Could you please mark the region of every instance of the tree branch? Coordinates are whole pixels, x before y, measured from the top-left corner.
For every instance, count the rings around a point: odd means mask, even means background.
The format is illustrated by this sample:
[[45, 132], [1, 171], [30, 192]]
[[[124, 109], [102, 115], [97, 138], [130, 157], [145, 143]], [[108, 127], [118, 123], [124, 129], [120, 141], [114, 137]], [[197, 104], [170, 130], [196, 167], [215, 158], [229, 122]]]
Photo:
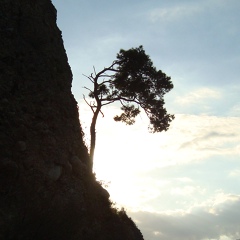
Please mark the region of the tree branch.
[[105, 68], [96, 75], [95, 79], [98, 79], [101, 75], [107, 71], [113, 71], [117, 72], [119, 71], [113, 68], [114, 66], [115, 65], [119, 63], [119, 61], [114, 61], [109, 67]]
[[115, 97], [117, 98], [112, 98], [108, 99], [110, 98], [104, 98], [100, 100], [103, 101], [111, 101], [112, 102], [119, 101], [134, 102], [140, 105], [142, 104], [140, 102], [135, 99], [137, 98], [129, 99], [122, 97]]
[[95, 66], [93, 66], [95, 77], [97, 75], [96, 72]]
[[104, 116], [104, 115], [102, 111], [101, 110], [100, 108], [100, 112], [102, 115], [103, 118]]
[[93, 108], [95, 107], [91, 105], [86, 99], [84, 94], [83, 93], [83, 98], [84, 100], [91, 109], [93, 113], [95, 112]]
[[[84, 76], [89, 79], [93, 84], [94, 82], [94, 78], [93, 78], [91, 73], [91, 76], [88, 76], [84, 74], [81, 74]], [[92, 79], [93, 79], [93, 80], [92, 81]]]
[[84, 86], [83, 88], [84, 88], [90, 91], [91, 93], [92, 91], [92, 90]]
[[110, 104], [114, 102], [115, 101], [109, 101], [109, 102], [101, 104], [101, 106], [105, 106]]

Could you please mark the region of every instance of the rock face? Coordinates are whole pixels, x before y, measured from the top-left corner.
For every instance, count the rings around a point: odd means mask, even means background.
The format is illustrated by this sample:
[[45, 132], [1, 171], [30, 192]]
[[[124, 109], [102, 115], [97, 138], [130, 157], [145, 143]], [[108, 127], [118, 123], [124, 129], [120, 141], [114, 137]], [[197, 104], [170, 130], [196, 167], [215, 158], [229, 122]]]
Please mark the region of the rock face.
[[64, 239], [73, 240], [89, 240], [93, 239], [106, 240], [139, 240], [143, 239], [141, 233], [124, 211], [117, 211], [111, 207], [108, 193], [96, 181], [90, 171], [88, 153], [83, 141], [83, 135], [79, 120], [77, 104], [71, 92], [72, 75], [64, 48], [60, 30], [56, 27], [56, 10], [50, 0], [0, 0], [0, 141], [0, 239], [37, 240], [59, 240]]

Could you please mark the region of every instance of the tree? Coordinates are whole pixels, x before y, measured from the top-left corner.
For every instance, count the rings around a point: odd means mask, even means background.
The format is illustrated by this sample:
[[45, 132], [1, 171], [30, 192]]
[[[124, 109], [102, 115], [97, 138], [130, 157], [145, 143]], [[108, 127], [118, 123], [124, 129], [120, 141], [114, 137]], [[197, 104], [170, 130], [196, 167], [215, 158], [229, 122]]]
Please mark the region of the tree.
[[156, 70], [150, 58], [144, 51], [143, 46], [139, 46], [139, 47], [126, 50], [121, 49], [117, 55], [117, 59], [109, 66], [97, 73], [94, 67], [94, 72], [90, 76], [86, 76], [93, 84], [93, 89], [86, 88], [89, 92], [89, 97], [95, 100], [88, 102], [84, 95], [84, 99], [91, 109], [93, 114], [90, 130], [90, 134], [91, 138], [90, 143], [90, 153], [91, 169], [93, 166], [93, 161], [96, 142], [96, 124], [99, 113], [100, 113], [104, 116], [102, 112], [102, 107], [110, 104], [114, 102], [120, 102], [122, 113], [114, 117], [114, 121], [121, 121], [129, 125], [135, 124], [135, 117], [140, 113], [140, 109], [143, 109], [150, 121], [149, 128], [150, 132], [154, 133], [168, 130], [170, 123], [174, 118], [174, 115], [169, 115], [164, 107], [164, 95], [172, 89], [173, 85], [170, 78], [160, 70]]

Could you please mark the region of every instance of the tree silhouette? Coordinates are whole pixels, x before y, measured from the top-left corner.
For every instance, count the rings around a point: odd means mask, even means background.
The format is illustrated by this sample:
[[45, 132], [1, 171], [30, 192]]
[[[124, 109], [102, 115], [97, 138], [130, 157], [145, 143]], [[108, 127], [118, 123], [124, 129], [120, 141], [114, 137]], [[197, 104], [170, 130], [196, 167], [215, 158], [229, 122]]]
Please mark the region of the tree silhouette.
[[143, 46], [139, 46], [139, 47], [126, 50], [121, 49], [117, 55], [117, 59], [108, 67], [97, 73], [94, 67], [94, 72], [90, 76], [86, 76], [93, 84], [93, 89], [86, 88], [89, 92], [89, 97], [93, 99], [93, 101], [87, 101], [84, 95], [84, 99], [91, 109], [93, 114], [90, 130], [90, 134], [91, 138], [90, 143], [90, 164], [92, 169], [93, 165], [93, 161], [96, 142], [96, 124], [99, 113], [100, 113], [104, 116], [102, 112], [102, 107], [110, 104], [114, 102], [120, 102], [122, 113], [114, 117], [114, 121], [121, 121], [129, 125], [135, 124], [135, 117], [140, 113], [140, 109], [143, 109], [150, 121], [149, 127], [149, 131], [153, 133], [163, 131], [167, 131], [170, 125], [170, 122], [174, 119], [174, 115], [169, 115], [164, 107], [164, 95], [172, 89], [173, 85], [170, 78], [160, 70], [156, 70], [150, 58], [144, 51]]

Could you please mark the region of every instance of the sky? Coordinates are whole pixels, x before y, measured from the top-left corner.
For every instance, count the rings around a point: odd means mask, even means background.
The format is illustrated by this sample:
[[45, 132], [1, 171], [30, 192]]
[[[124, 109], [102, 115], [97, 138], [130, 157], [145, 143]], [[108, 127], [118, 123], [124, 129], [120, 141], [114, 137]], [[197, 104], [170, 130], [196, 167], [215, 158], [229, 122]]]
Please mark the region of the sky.
[[94, 166], [97, 179], [106, 183], [113, 202], [125, 208], [143, 234], [145, 240], [235, 240], [240, 238], [240, 64], [240, 0], [234, 0], [100, 0], [52, 0], [58, 12], [57, 23], [62, 32], [65, 47], [73, 74], [72, 91], [79, 105], [80, 119], [85, 134], [85, 142], [89, 143], [89, 125], [91, 121], [91, 112], [83, 100], [84, 86], [91, 87], [91, 82], [82, 74], [89, 75], [93, 72], [93, 65], [99, 71], [111, 65], [120, 49], [127, 49], [142, 45], [152, 60], [155, 67], [170, 76], [175, 88], [165, 96], [166, 108], [170, 114], [175, 114], [175, 119], [167, 132], [152, 134], [148, 132], [148, 119], [142, 112], [134, 125], [130, 126], [114, 122], [113, 117], [120, 112], [117, 104], [103, 108], [104, 118], [100, 117], [97, 124], [97, 141]]

